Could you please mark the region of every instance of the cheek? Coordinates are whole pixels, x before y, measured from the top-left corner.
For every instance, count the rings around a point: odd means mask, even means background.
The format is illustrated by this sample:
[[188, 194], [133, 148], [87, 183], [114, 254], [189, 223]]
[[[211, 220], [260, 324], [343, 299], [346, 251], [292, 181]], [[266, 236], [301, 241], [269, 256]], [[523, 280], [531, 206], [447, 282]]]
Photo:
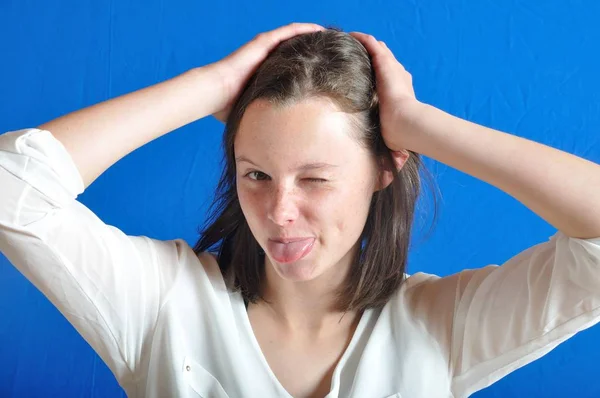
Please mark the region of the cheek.
[[262, 202], [260, 195], [253, 191], [241, 188], [238, 185], [237, 193], [241, 208], [244, 215], [246, 219], [249, 224], [253, 224], [256, 220], [261, 218], [262, 207], [261, 206]]
[[345, 193], [344, 198], [340, 198], [335, 205], [334, 210], [331, 214], [335, 214], [335, 222], [331, 224], [336, 226], [337, 232], [341, 235], [356, 238], [361, 234], [368, 215], [372, 192], [364, 190], [358, 190]]
[[351, 202], [347, 202], [344, 206], [337, 206], [336, 219], [337, 217], [336, 224], [338, 231], [345, 235], [355, 235], [356, 231], [361, 232], [368, 213], [368, 206], [355, 200]]

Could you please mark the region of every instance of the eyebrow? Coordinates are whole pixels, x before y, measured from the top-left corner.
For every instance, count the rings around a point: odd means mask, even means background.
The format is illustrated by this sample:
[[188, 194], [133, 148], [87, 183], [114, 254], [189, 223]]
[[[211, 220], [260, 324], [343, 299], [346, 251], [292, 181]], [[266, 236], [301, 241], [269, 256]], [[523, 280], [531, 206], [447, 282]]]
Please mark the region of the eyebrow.
[[[319, 169], [333, 167], [340, 167], [337, 165], [335, 165], [323, 162], [315, 162], [311, 163], [304, 164], [296, 168], [296, 169], [301, 171]], [[239, 162], [246, 162], [251, 164], [257, 167], [260, 167], [249, 159], [243, 156], [241, 156], [234, 158]]]

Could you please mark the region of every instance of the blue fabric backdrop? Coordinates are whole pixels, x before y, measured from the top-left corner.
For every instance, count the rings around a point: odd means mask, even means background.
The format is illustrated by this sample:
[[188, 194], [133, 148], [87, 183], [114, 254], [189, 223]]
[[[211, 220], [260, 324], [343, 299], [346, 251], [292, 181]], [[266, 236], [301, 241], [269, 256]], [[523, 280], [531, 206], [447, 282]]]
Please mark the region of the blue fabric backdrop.
[[[193, 67], [217, 61], [259, 33], [293, 21], [312, 22], [370, 33], [385, 41], [413, 76], [418, 98], [463, 118], [563, 149], [598, 163], [600, 159], [600, 51], [599, 1], [440, 0], [344, 1], [261, 2], [165, 0], [78, 1], [0, 0], [0, 132], [34, 126], [63, 114], [169, 78]], [[183, 238], [193, 246], [219, 174], [221, 123], [207, 117], [136, 150], [109, 169], [78, 198], [104, 220], [130, 234], [166, 239]], [[124, 397], [112, 374], [57, 310], [0, 255], [0, 397]], [[427, 158], [441, 190], [440, 218], [432, 237], [416, 246], [410, 257], [409, 272], [423, 271], [444, 275], [503, 261], [532, 245], [545, 240], [556, 230], [513, 198], [487, 184]], [[600, 327], [593, 327], [575, 336], [538, 361], [516, 371], [475, 397], [600, 397], [600, 383], [597, 378], [600, 355]], [[420, 217], [430, 218], [431, 206], [424, 206]]]

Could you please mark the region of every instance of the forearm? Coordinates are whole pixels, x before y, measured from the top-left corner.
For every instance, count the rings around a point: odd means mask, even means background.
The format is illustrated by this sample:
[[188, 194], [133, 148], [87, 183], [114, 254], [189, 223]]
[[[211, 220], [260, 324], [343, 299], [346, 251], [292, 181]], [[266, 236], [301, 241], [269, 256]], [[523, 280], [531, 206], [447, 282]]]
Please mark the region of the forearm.
[[39, 128], [50, 131], [66, 148], [74, 159], [86, 187], [108, 168], [130, 152], [159, 137], [182, 126], [209, 115], [216, 111], [213, 99], [217, 97], [217, 92], [221, 89], [220, 81], [211, 68], [207, 67], [197, 68], [160, 83], [68, 114], [39, 126]]
[[566, 235], [577, 238], [594, 238], [600, 236], [600, 166], [582, 158], [542, 144], [475, 124], [453, 116], [429, 105], [421, 104], [411, 121], [411, 131], [408, 148], [432, 158], [491, 184], [512, 196]]

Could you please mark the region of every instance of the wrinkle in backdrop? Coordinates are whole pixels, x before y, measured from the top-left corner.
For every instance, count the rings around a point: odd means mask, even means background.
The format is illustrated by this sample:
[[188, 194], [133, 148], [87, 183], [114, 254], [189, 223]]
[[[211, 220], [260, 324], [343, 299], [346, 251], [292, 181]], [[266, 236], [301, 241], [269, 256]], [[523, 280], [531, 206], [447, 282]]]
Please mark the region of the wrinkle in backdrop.
[[[0, 132], [35, 126], [66, 113], [168, 79], [188, 69], [219, 60], [259, 33], [293, 21], [312, 22], [371, 33], [388, 45], [413, 76], [417, 98], [457, 116], [562, 149], [595, 162], [600, 163], [600, 57], [598, 53], [600, 3], [588, 1], [391, 1], [348, 1], [260, 2], [140, 1], [20, 2], [0, 0]], [[197, 239], [197, 229], [204, 221], [220, 171], [222, 124], [207, 117], [160, 138], [126, 156], [105, 172], [78, 199], [108, 223], [131, 235], [145, 235], [160, 239], [184, 238], [191, 246]], [[0, 397], [114, 397], [125, 396], [104, 364], [51, 304], [0, 255]], [[444, 276], [465, 269], [501, 263], [526, 248], [547, 239], [554, 231], [552, 227], [510, 196], [489, 185], [428, 158], [426, 163], [435, 175], [441, 192], [440, 216], [432, 236], [423, 242], [418, 228], [407, 272], [423, 271]], [[539, 360], [515, 372], [474, 396], [600, 397], [600, 384], [595, 380], [600, 354], [598, 327], [581, 332]], [[417, 214], [417, 226], [428, 227], [431, 214]], [[421, 211], [432, 211], [427, 204]]]

